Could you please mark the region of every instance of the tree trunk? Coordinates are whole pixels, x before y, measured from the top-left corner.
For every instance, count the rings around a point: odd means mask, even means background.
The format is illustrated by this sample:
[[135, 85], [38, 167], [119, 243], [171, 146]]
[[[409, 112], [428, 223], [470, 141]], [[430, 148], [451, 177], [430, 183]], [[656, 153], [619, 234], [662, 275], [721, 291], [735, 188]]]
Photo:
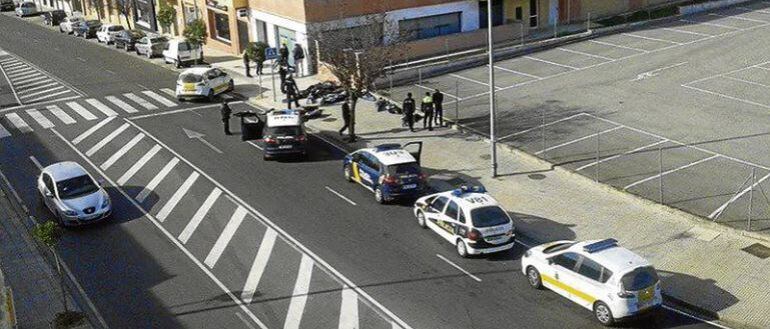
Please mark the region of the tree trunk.
[[123, 14], [125, 19], [126, 19], [127, 26], [129, 30], [132, 29], [130, 20], [128, 15], [125, 11]]

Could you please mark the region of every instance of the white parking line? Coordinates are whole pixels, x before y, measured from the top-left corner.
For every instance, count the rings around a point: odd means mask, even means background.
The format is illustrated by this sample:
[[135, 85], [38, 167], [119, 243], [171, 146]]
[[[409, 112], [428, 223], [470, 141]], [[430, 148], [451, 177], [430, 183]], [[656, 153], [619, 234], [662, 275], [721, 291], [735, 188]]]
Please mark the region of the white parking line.
[[116, 116], [119, 114], [118, 113], [114, 111], [104, 104], [99, 101], [95, 99], [91, 98], [92, 99], [86, 99], [85, 101], [92, 106], [101, 112], [109, 117], [110, 116]]
[[131, 93], [124, 93], [123, 96], [136, 103], [148, 110], [156, 110], [159, 108], [158, 107], [135, 94]]
[[256, 293], [258, 286], [271, 254], [276, 241], [277, 235], [276, 231], [268, 227], [263, 237], [257, 253], [248, 274], [247, 279], [242, 290], [241, 298], [246, 304], [250, 304], [253, 300], [254, 294]]
[[68, 102], [65, 104], [69, 107], [79, 115], [85, 119], [89, 121], [97, 119], [98, 118], [91, 113], [92, 112], [87, 111], [84, 107], [79, 104], [75, 102]]
[[662, 28], [662, 30], [680, 33], [682, 33], [694, 35], [707, 37], [711, 37], [715, 35], [695, 32], [677, 29], [671, 28]]
[[138, 112], [138, 110], [129, 104], [121, 100], [114, 96], [106, 96], [105, 99], [119, 107], [121, 109], [129, 113], [134, 113]]
[[76, 145], [83, 141], [84, 139], [88, 137], [96, 131], [114, 119], [114, 117], [108, 117], [82, 133], [74, 139], [72, 141], [73, 144]]
[[142, 190], [135, 198], [139, 203], [143, 202], [150, 194], [162, 181], [178, 163], [179, 159], [175, 157], [164, 166], [156, 175]]
[[637, 181], [627, 185], [623, 189], [625, 190], [649, 181], [675, 172], [681, 170], [691, 167], [710, 160], [720, 157], [719, 155], [713, 155], [703, 159], [672, 169], [663, 172]]
[[358, 307], [358, 298], [354, 291], [348, 287], [343, 287], [341, 301], [339, 323], [338, 329], [360, 329]]
[[44, 88], [52, 86], [57, 84], [57, 82], [53, 82], [45, 84], [42, 83], [45, 83], [49, 81], [41, 81], [36, 83], [36, 84], [44, 84], [39, 86], [38, 86], [31, 88], [27, 88], [18, 92], [20, 95]]
[[239, 205], [238, 206], [223, 230], [214, 245], [205, 259], [204, 262], [209, 268], [213, 268], [229, 243], [240, 225], [248, 213], [246, 209]]
[[682, 87], [694, 90], [705, 93], [724, 98], [733, 100], [756, 106], [765, 108], [770, 110], [770, 105], [763, 104], [748, 100], [736, 97], [723, 94], [700, 88], [687, 85], [682, 85]]
[[574, 170], [579, 171], [601, 163], [609, 161], [628, 155], [632, 154], [657, 145], [662, 144], [669, 140], [665, 139], [640, 147], [636, 148], [632, 150], [613, 156], [602, 159], [585, 165]]
[[31, 132], [33, 131], [31, 127], [16, 113], [8, 113], [10, 114], [6, 114], [6, 117], [9, 122], [17, 129], [23, 133]]
[[456, 74], [449, 74], [449, 76], [464, 80], [478, 84], [488, 87], [490, 86], [487, 83], [483, 82], [473, 79], [469, 78]]
[[642, 39], [647, 40], [659, 42], [670, 43], [678, 45], [683, 45], [683, 43], [673, 41], [669, 40], [656, 38], [648, 37], [630, 33], [622, 33], [622, 35], [624, 35], [628, 36]]
[[98, 142], [85, 152], [86, 155], [90, 157], [101, 149], [110, 142], [116, 137], [128, 128], [128, 124], [123, 124], [117, 129], [109, 134]]
[[26, 112], [29, 116], [33, 118], [39, 125], [45, 129], [51, 128], [55, 125], [41, 113], [36, 109], [28, 109]]
[[614, 61], [615, 59], [603, 56], [591, 54], [589, 53], [578, 51], [566, 48], [560, 47], [556, 48], [556, 49], [567, 52], [584, 56], [600, 59], [610, 61]]
[[117, 181], [118, 185], [123, 185], [145, 165], [161, 148], [160, 146], [156, 144], [126, 171]]
[[144, 90], [146, 91], [142, 91], [142, 93], [162, 104], [167, 107], [176, 107], [177, 103], [173, 102], [162, 96], [150, 90]]
[[346, 197], [340, 193], [327, 186], [324, 187], [329, 191], [342, 199], [347, 202], [354, 206], [358, 205], [353, 201]]
[[439, 254], [436, 254], [436, 256], [444, 261], [457, 269], [463, 273], [467, 275], [473, 279], [478, 282], [482, 282], [482, 280], [478, 277], [467, 271], [458, 265], [452, 262], [443, 256]]
[[723, 15], [714, 13], [710, 13], [707, 15], [713, 16], [726, 18], [730, 18], [740, 20], [753, 22], [762, 23], [770, 23], [770, 22], [761, 20], [753, 19], [737, 16]]
[[525, 56], [521, 57], [524, 58], [549, 64], [566, 68], [573, 70], [579, 70], [577, 69], [579, 68], [568, 65], [557, 63], [549, 61], [534, 57], [530, 56]]
[[216, 187], [215, 186], [208, 196], [196, 212], [180, 234], [178, 238], [181, 243], [186, 244], [189, 239], [196, 230], [211, 208], [217, 200], [222, 193], [222, 190]]
[[604, 134], [610, 132], [623, 128], [625, 126], [620, 125], [615, 127], [598, 132], [590, 135], [586, 136], [573, 140], [553, 146], [537, 152], [535, 152], [535, 155], [539, 155], [543, 153], [554, 149], [559, 148], [579, 142], [585, 140]]
[[305, 307], [308, 296], [309, 289], [314, 263], [312, 259], [307, 255], [303, 254], [300, 264], [297, 277], [295, 284], [283, 329], [299, 329], [301, 320]]
[[71, 92], [70, 90], [64, 90], [52, 94], [48, 94], [32, 99], [25, 100], [29, 103], [33, 102], [54, 97]]
[[692, 20], [684, 19], [680, 19], [681, 22], [685, 22], [698, 25], [698, 24], [702, 25], [719, 27], [724, 28], [735, 30], [742, 30], [742, 29], [735, 27], [719, 24], [716, 23], [702, 22]]
[[43, 167], [44, 168], [37, 158], [34, 156], [29, 156], [30, 161], [33, 163], [38, 170], [38, 171], [42, 171]]
[[[446, 90], [441, 92], [446, 96], [456, 99], [456, 100], [461, 98], [458, 96], [448, 92]], [[415, 83], [414, 85], [420, 88], [431, 91], [433, 91], [437, 88], [433, 88], [425, 86]], [[420, 95], [416, 95], [414, 96], [418, 96]]]
[[498, 139], [498, 142], [508, 138], [511, 137], [523, 134], [533, 130], [545, 127], [561, 122], [568, 120], [570, 120], [579, 116], [585, 115], [586, 114], [581, 112], [570, 116], [566, 117], [544, 124], [543, 124], [530, 128], [517, 132], [506, 135]]
[[67, 124], [67, 125], [76, 123], [76, 121], [59, 107], [56, 105], [50, 105], [46, 107], [49, 111], [51, 113], [55, 116], [65, 124]]
[[753, 85], [760, 86], [766, 88], [770, 88], [770, 85], [768, 85], [756, 82], [738, 78], [733, 77], [729, 76], [724, 76], [724, 78], [731, 80], [740, 82]]
[[[500, 70], [528, 77], [535, 79], [543, 79], [543, 77], [514, 70], [503, 67], [497, 66], [495, 66], [495, 68]], [[488, 67], [489, 65], [487, 64], [486, 66]]]
[[197, 172], [193, 171], [178, 189], [174, 193], [160, 210], [157, 214], [156, 217], [160, 222], [164, 222], [167, 217], [171, 213], [181, 200], [187, 193], [198, 178], [200, 176]]
[[770, 176], [770, 174], [767, 174], [757, 181], [750, 186], [743, 190], [739, 193], [735, 195], [722, 205], [711, 213], [707, 218], [713, 219], [717, 216], [721, 214], [730, 204], [737, 200], [746, 193], [753, 190], [757, 186], [760, 184]]
[[46, 93], [53, 91], [64, 89], [64, 86], [59, 85], [58, 87], [52, 88], [45, 90], [38, 91], [30, 94], [26, 94], [22, 95], [22, 92], [19, 92], [19, 98], [23, 100], [25, 100], [30, 97]]
[[144, 133], [139, 133], [126, 144], [124, 145], [117, 151], [112, 155], [103, 163], [99, 166], [103, 170], [107, 170], [123, 156], [129, 151], [145, 137]]

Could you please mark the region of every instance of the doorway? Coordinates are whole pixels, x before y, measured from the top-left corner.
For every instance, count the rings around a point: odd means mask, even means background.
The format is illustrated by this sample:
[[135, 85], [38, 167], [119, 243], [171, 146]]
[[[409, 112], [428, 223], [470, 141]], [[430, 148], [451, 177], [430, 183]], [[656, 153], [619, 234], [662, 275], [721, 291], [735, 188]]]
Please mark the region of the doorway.
[[[498, 26], [504, 24], [504, 19], [503, 0], [492, 0], [492, 26]], [[487, 9], [488, 5], [487, 1], [479, 1], [479, 25], [481, 29], [487, 28], [488, 24]]]
[[249, 41], [249, 37], [248, 24], [247, 22], [241, 20], [237, 20], [238, 37], [239, 49], [239, 53], [242, 53], [245, 49]]

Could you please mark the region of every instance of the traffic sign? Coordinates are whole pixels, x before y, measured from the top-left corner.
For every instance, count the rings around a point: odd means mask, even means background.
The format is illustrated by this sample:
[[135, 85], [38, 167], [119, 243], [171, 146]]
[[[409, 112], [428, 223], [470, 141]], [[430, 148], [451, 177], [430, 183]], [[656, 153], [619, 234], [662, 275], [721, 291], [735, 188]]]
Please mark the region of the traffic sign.
[[278, 51], [276, 47], [265, 48], [265, 56], [267, 60], [272, 60], [278, 58]]

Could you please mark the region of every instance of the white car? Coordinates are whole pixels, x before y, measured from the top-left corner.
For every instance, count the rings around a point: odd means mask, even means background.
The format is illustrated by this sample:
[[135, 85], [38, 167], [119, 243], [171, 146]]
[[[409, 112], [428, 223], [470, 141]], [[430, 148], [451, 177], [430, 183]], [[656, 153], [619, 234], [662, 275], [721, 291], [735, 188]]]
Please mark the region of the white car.
[[180, 73], [177, 82], [175, 93], [177, 100], [182, 100], [194, 98], [205, 98], [212, 102], [215, 96], [234, 90], [234, 83], [232, 78], [226, 73], [218, 68], [204, 67], [196, 67], [187, 69]]
[[73, 25], [74, 25], [83, 21], [85, 20], [82, 17], [78, 16], [67, 16], [69, 17], [65, 17], [59, 25], [59, 29], [61, 33], [65, 33], [69, 34], [73, 32]]
[[96, 33], [96, 37], [98, 42], [103, 42], [109, 44], [113, 42], [115, 37], [119, 32], [124, 30], [125, 28], [120, 25], [110, 24], [106, 24], [101, 26], [101, 28]]
[[44, 168], [37, 180], [37, 187], [43, 203], [54, 215], [60, 226], [75, 226], [94, 223], [111, 216], [111, 202], [109, 196], [101, 186], [85, 169], [75, 162], [68, 161], [54, 164]]
[[417, 200], [414, 207], [414, 213], [420, 226], [424, 228], [428, 228], [454, 245], [458, 254], [463, 258], [471, 255], [495, 253], [511, 249], [515, 243], [513, 223], [506, 211], [501, 207], [497, 201], [488, 194], [480, 187], [469, 188], [464, 187], [457, 189], [425, 196]]
[[31, 2], [23, 2], [15, 9], [16, 16], [23, 17], [32, 15], [37, 13], [38, 12], [37, 7], [35, 3], [30, 1]]
[[618, 245], [616, 239], [605, 239], [580, 242], [570, 241], [557, 241], [537, 246], [527, 250], [522, 258], [522, 271], [527, 277], [529, 284], [535, 288], [545, 287], [594, 312], [596, 319], [605, 326], [610, 326], [618, 320], [652, 313], [660, 308], [662, 301], [660, 281], [655, 269], [648, 261], [631, 251]]
[[173, 63], [178, 69], [183, 65], [195, 62], [203, 59], [203, 51], [201, 46], [195, 46], [184, 40], [176, 39], [172, 39], [167, 42], [165, 49], [162, 52], [163, 59], [167, 63]]

